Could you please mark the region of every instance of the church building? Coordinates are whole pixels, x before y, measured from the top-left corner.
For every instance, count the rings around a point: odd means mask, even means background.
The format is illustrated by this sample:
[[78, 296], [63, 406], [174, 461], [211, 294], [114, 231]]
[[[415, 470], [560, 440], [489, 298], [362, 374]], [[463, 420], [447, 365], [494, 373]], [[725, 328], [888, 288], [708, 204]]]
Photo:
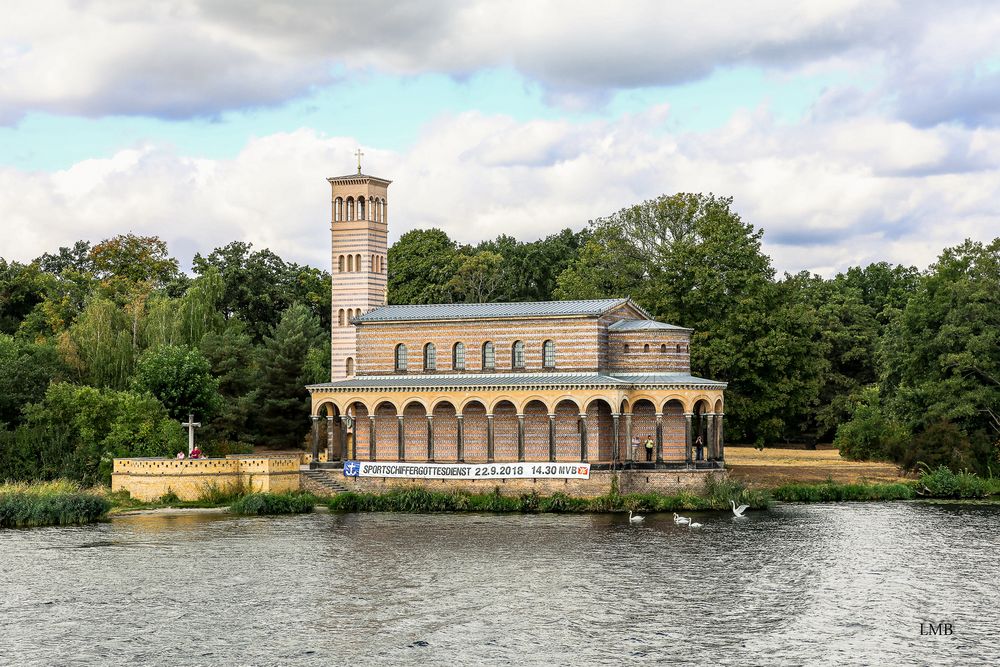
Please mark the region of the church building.
[[356, 174], [327, 179], [332, 187], [332, 287], [331, 382], [307, 387], [311, 395], [313, 459], [426, 463], [581, 462], [594, 469], [718, 469], [724, 458], [723, 418], [725, 383], [690, 375], [691, 329], [657, 321], [628, 298], [549, 302], [386, 305], [388, 180], [361, 173], [360, 165]]

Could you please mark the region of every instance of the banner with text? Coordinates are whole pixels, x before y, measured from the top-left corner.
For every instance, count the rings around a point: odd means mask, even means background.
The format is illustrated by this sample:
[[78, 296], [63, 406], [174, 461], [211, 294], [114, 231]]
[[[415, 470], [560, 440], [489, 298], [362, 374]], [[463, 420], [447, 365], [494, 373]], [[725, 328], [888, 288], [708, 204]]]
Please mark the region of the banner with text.
[[384, 477], [426, 479], [460, 479], [467, 480], [521, 478], [558, 478], [589, 479], [590, 467], [588, 463], [562, 463], [530, 462], [467, 464], [463, 463], [417, 463], [395, 462], [344, 461], [344, 475], [351, 477]]

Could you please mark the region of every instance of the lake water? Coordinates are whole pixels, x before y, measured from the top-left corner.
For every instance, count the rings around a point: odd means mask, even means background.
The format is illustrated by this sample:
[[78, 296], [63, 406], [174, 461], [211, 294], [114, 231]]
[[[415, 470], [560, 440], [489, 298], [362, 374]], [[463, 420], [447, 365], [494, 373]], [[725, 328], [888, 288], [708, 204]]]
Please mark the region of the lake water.
[[[328, 514], [272, 518], [240, 518], [215, 514], [135, 515], [88, 527], [0, 531], [0, 662], [7, 664], [249, 665], [468, 664], [999, 664], [1000, 655], [1000, 506], [990, 505], [877, 503], [828, 505], [781, 505], [739, 521], [728, 514], [699, 514], [700, 531], [675, 526], [670, 515], [651, 515], [642, 526], [630, 526], [625, 517], [604, 515]], [[921, 623], [951, 622], [953, 635], [921, 635]]]

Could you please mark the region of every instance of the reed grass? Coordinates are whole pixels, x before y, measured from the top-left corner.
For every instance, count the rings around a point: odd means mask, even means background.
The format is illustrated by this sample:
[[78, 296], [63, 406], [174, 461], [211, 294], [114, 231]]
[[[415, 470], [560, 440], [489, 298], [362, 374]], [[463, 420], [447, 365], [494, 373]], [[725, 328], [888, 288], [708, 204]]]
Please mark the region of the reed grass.
[[111, 503], [100, 494], [82, 490], [77, 484], [64, 480], [35, 483], [7, 483], [0, 485], [0, 528], [60, 525], [78, 525], [96, 522], [105, 516], [111, 507]]
[[251, 493], [243, 496], [230, 505], [230, 511], [244, 515], [270, 515], [295, 514], [312, 512], [316, 503], [316, 497], [308, 493], [294, 493]]
[[776, 500], [788, 502], [859, 502], [905, 500], [911, 499], [916, 495], [912, 485], [904, 483], [840, 483], [828, 481], [818, 484], [790, 483], [771, 489], [770, 494]]

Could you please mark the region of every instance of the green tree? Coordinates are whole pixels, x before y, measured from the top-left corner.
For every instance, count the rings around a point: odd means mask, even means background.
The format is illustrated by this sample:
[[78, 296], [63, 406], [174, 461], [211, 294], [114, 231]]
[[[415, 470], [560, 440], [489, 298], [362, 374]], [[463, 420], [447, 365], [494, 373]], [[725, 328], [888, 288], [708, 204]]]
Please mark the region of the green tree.
[[592, 234], [573, 265], [559, 276], [557, 298], [587, 298], [630, 296], [659, 319], [695, 329], [692, 342], [692, 366], [695, 374], [730, 382], [727, 392], [727, 435], [732, 440], [772, 441], [780, 438], [815, 405], [819, 371], [815, 343], [818, 324], [811, 310], [785, 300], [773, 281], [774, 271], [760, 247], [761, 233], [731, 210], [732, 199], [699, 194], [679, 194], [648, 201], [592, 223]]
[[39, 479], [65, 476], [85, 484], [109, 483], [113, 459], [117, 457], [140, 456], [171, 456], [186, 446], [179, 422], [170, 419], [164, 407], [152, 396], [55, 382], [50, 385], [42, 401], [31, 405], [26, 410], [27, 424], [16, 431], [21, 436], [13, 442], [19, 445], [18, 451], [5, 450], [0, 455], [9, 460], [15, 458], [21, 477]]
[[233, 242], [223, 247], [217, 248], [207, 256], [196, 254], [193, 260], [194, 272], [203, 276], [211, 269], [218, 271], [223, 287], [221, 299], [222, 313], [226, 319], [237, 317], [245, 323], [252, 340], [257, 344], [273, 329], [283, 311], [296, 302], [304, 303], [324, 327], [330, 327], [330, 275], [317, 269], [286, 262], [268, 249], [253, 252], [251, 243]]
[[8, 262], [0, 257], [0, 333], [14, 334], [24, 319], [45, 299], [49, 277], [44, 274], [35, 263], [25, 265], [17, 262]]
[[589, 229], [576, 233], [569, 229], [565, 229], [560, 232], [530, 243], [522, 243], [507, 235], [503, 235], [492, 241], [485, 241], [476, 246], [474, 253], [490, 252], [501, 256], [502, 260], [496, 280], [497, 284], [489, 300], [504, 301], [539, 301], [552, 300], [559, 275], [575, 261], [583, 245], [589, 236]]
[[178, 261], [169, 256], [167, 244], [156, 236], [140, 236], [130, 233], [105, 240], [90, 249], [90, 258], [95, 276], [100, 280], [105, 295], [112, 299], [119, 300], [137, 292], [145, 293], [164, 287], [177, 277], [179, 270]]
[[310, 350], [323, 345], [324, 336], [315, 317], [305, 305], [295, 304], [286, 310], [270, 336], [266, 337], [261, 355], [259, 388], [260, 394], [259, 411], [255, 418], [260, 443], [275, 447], [299, 446], [308, 428], [309, 396], [304, 386], [310, 382]]
[[216, 416], [205, 422], [205, 437], [210, 440], [237, 443], [252, 443], [257, 439], [252, 427], [252, 419], [257, 410], [259, 393], [256, 387], [257, 367], [257, 353], [243, 323], [237, 319], [231, 319], [221, 333], [208, 333], [201, 340], [201, 351], [210, 363], [213, 376], [219, 380], [218, 390], [222, 400], [220, 408]]
[[17, 340], [11, 336], [0, 334], [0, 424], [16, 425], [22, 422], [22, 410], [29, 404], [42, 400], [50, 381], [65, 379], [66, 371], [58, 356], [54, 346]]
[[413, 230], [404, 234], [389, 249], [387, 259], [387, 280], [388, 304], [425, 304], [451, 302], [452, 298], [447, 286], [458, 266], [460, 259], [456, 244], [440, 229]]
[[970, 241], [945, 250], [923, 278], [903, 309], [895, 313], [880, 344], [881, 387], [886, 406], [916, 435], [937, 423], [950, 423], [973, 442], [975, 451], [992, 451], [979, 457], [976, 463], [980, 470], [996, 463], [996, 449], [1000, 434], [1000, 269], [1000, 242], [1000, 237], [987, 245]]
[[133, 388], [140, 392], [148, 392], [160, 401], [173, 419], [183, 419], [191, 413], [206, 420], [216, 414], [220, 404], [218, 380], [212, 376], [209, 362], [199, 350], [173, 345], [167, 345], [148, 349], [139, 359], [132, 382]]
[[451, 293], [457, 301], [469, 303], [480, 303], [493, 301], [499, 290], [502, 278], [503, 257], [490, 251], [483, 251], [470, 255], [461, 257], [456, 271], [445, 287], [447, 291]]

